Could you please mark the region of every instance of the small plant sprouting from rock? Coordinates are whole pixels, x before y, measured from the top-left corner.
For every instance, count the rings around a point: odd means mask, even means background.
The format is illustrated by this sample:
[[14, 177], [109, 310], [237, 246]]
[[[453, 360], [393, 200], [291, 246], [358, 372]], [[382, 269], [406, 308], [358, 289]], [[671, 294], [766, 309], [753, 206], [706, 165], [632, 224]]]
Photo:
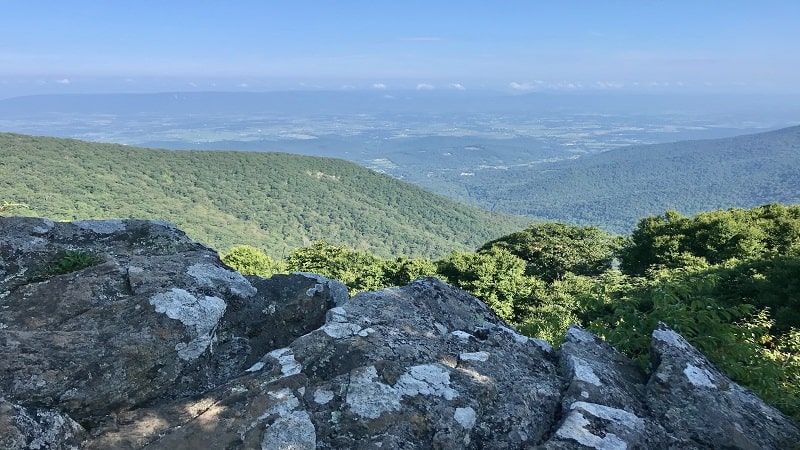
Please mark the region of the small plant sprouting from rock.
[[66, 250], [59, 253], [59, 258], [54, 262], [48, 265], [40, 271], [36, 272], [30, 281], [34, 282], [39, 281], [43, 281], [51, 277], [73, 272], [102, 263], [102, 258], [91, 252], [76, 250]]

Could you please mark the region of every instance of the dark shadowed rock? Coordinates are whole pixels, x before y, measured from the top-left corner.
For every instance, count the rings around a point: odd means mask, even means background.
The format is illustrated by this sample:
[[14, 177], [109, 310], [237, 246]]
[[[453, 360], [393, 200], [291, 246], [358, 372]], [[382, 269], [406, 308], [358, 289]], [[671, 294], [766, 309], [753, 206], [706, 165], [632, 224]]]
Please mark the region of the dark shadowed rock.
[[221, 263], [215, 252], [196, 243], [168, 224], [133, 220], [56, 223], [40, 219], [0, 218], [0, 448], [294, 449], [507, 448], [577, 449], [789, 448], [800, 440], [797, 425], [728, 379], [676, 333], [661, 325], [653, 334], [653, 373], [650, 377], [600, 339], [574, 326], [557, 352], [543, 341], [526, 338], [507, 326], [479, 300], [434, 278], [418, 280], [407, 286], [360, 294], [349, 300], [344, 285], [313, 274], [278, 275], [269, 279], [241, 276]]

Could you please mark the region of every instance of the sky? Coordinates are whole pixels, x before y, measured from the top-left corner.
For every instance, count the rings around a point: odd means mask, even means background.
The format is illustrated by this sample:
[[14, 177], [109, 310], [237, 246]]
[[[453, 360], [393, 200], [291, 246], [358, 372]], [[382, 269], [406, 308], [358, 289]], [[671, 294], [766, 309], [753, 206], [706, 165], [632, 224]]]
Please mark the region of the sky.
[[0, 97], [59, 92], [258, 91], [290, 89], [365, 90], [403, 89], [464, 91], [475, 90], [584, 92], [588, 91], [631, 92], [800, 93], [800, 1], [637, 0], [419, 1], [412, 0], [328, 1], [81, 0], [0, 0]]

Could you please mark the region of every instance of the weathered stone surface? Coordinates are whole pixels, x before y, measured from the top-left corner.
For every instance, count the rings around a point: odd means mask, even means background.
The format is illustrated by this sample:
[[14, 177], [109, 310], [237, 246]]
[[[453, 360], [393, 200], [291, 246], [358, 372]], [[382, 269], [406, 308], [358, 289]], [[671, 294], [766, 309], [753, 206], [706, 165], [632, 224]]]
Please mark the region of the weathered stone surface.
[[26, 408], [0, 399], [0, 448], [7, 450], [36, 449], [68, 450], [80, 448], [82, 443], [87, 437], [85, 430], [68, 416], [59, 412], [31, 407]]
[[[40, 219], [0, 218], [0, 448], [294, 449], [505, 448], [577, 449], [790, 448], [800, 440], [796, 424], [729, 380], [677, 334], [662, 325], [653, 334], [653, 373], [649, 376], [597, 337], [573, 326], [559, 350], [510, 330], [479, 300], [436, 279], [420, 279], [407, 286], [362, 294], [348, 300], [343, 284], [312, 274], [279, 275], [268, 279], [244, 277], [222, 265], [215, 252], [188, 239], [178, 230], [163, 223], [131, 220], [55, 223]], [[94, 253], [101, 263], [59, 276], [49, 271], [66, 250]]]
[[800, 442], [797, 427], [791, 421], [774, 409], [766, 405], [750, 391], [731, 381], [682, 337], [662, 323], [653, 333], [651, 352], [653, 372], [647, 385], [647, 400], [654, 419], [659, 421], [674, 438], [689, 445], [703, 448], [776, 449], [796, 448]]
[[[127, 220], [60, 223], [30, 218], [1, 218], [0, 223], [0, 342], [0, 394], [10, 401], [33, 407], [60, 410], [90, 429], [99, 427], [115, 414], [155, 401], [200, 394], [233, 378], [273, 348], [282, 346], [323, 324], [326, 311], [342, 301], [318, 277], [287, 275], [270, 280], [248, 279], [224, 266], [215, 252], [187, 238], [181, 231], [160, 222]], [[67, 250], [96, 256], [100, 264], [61, 275], [52, 271]]]

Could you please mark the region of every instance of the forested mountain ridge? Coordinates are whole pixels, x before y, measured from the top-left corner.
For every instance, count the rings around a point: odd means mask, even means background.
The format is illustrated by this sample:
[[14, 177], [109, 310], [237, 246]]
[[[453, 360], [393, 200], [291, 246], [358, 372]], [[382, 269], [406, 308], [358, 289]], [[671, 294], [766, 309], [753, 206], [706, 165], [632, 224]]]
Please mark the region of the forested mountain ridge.
[[387, 256], [403, 255], [437, 257], [456, 249], [471, 249], [490, 239], [520, 228], [526, 220], [493, 214], [443, 198], [417, 187], [342, 160], [275, 153], [256, 153], [205, 151], [180, 152], [13, 134], [0, 133], [0, 189], [2, 200], [25, 203], [31, 208], [25, 213], [63, 220], [132, 217], [165, 220], [180, 226], [196, 239], [221, 250], [240, 244], [258, 245], [274, 256], [284, 256], [293, 249], [322, 239]]
[[496, 210], [544, 219], [595, 225], [620, 233], [630, 232], [639, 218], [669, 210], [676, 210], [687, 215], [718, 208], [742, 207], [747, 208], [771, 202], [800, 203], [800, 125], [773, 131], [724, 139], [700, 140], [627, 147], [566, 161], [547, 163], [504, 171], [482, 171], [464, 179], [472, 203]]

